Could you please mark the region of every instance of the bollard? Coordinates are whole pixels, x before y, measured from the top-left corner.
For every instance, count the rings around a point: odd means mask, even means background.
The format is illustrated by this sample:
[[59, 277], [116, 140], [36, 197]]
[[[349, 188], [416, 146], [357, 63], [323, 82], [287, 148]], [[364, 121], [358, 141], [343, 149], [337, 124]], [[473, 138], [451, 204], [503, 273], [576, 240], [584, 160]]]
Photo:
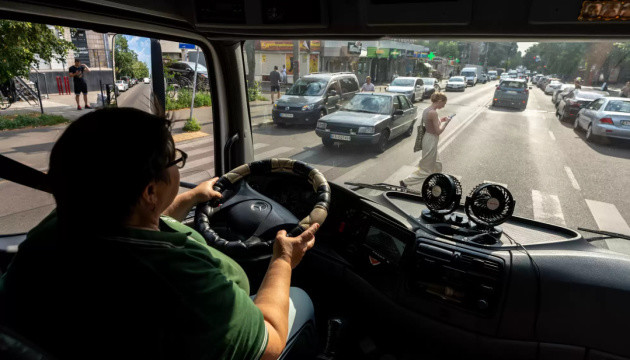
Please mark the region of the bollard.
[[69, 77], [68, 76], [64, 76], [65, 94], [70, 95], [71, 93], [70, 85], [69, 81]]
[[59, 95], [62, 95], [62, 83], [61, 78], [60, 76], [56, 76], [57, 85], [58, 87], [58, 91]]

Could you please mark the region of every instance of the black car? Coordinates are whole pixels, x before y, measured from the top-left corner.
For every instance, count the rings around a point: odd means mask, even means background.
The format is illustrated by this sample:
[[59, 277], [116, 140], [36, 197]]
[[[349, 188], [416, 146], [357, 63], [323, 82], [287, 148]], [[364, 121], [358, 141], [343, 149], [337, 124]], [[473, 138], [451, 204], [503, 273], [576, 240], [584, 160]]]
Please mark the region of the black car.
[[574, 89], [561, 99], [556, 110], [556, 115], [564, 122], [574, 120], [580, 110], [593, 101], [609, 95], [609, 93], [602, 91]]
[[440, 84], [439, 86], [439, 81], [435, 78], [422, 78], [424, 86], [424, 98], [430, 98], [433, 93], [441, 91]]
[[401, 135], [410, 136], [413, 132], [413, 127], [417, 117], [417, 109], [404, 95], [392, 93], [359, 93], [352, 98], [349, 103], [335, 113], [321, 118], [317, 123], [316, 134], [321, 137], [324, 146], [329, 147], [336, 143], [345, 144], [349, 143], [373, 146], [374, 150], [381, 152], [385, 151], [388, 141]]
[[[172, 63], [166, 67], [173, 76], [172, 81], [181, 87], [192, 88], [194, 82], [195, 66], [195, 62], [185, 62], [184, 61]], [[196, 64], [197, 78], [197, 90], [209, 90], [208, 72], [207, 68], [200, 64]]]
[[296, 81], [290, 89], [273, 104], [272, 117], [274, 123], [280, 126], [292, 124], [315, 124], [321, 117], [334, 112], [349, 101], [359, 90], [359, 83], [354, 73], [323, 73], [321, 74], [313, 74], [302, 77]]

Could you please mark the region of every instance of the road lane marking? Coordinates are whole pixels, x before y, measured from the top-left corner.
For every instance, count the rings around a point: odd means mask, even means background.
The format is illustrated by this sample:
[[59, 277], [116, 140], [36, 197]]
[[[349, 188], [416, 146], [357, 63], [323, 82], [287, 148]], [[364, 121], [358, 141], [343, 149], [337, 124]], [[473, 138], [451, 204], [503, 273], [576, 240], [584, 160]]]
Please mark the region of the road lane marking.
[[214, 163], [214, 159], [212, 156], [208, 156], [192, 161], [187, 161], [186, 164], [186, 169], [193, 169], [200, 166], [205, 165], [209, 165]]
[[198, 140], [197, 140], [181, 144], [178, 144], [177, 148], [184, 150], [187, 149], [198, 146], [199, 145], [209, 145], [213, 143], [213, 140], [211, 136], [209, 136]]
[[547, 222], [558, 225], [566, 226], [559, 199], [557, 195], [544, 194], [537, 190], [532, 190], [532, 195], [534, 218], [536, 221]]
[[564, 166], [565, 171], [571, 182], [573, 187], [577, 190], [580, 191], [581, 189], [572, 171], [568, 166]]
[[586, 199], [585, 200], [599, 228], [602, 230], [624, 234], [630, 235], [630, 228], [614, 204], [607, 203]]
[[197, 184], [201, 182], [212, 178], [214, 176], [210, 172], [206, 170], [207, 171], [202, 171], [191, 175], [185, 176], [184, 177], [179, 180], [181, 181], [188, 182], [192, 183]]
[[213, 153], [213, 148], [205, 147], [201, 148], [200, 148], [192, 150], [187, 152], [188, 157], [191, 158], [194, 156], [206, 153]]
[[461, 132], [473, 122], [476, 117], [486, 110], [485, 106], [480, 108], [474, 112], [467, 118], [447, 136], [445, 138], [442, 143], [438, 148], [438, 153], [442, 152]]
[[555, 136], [552, 131], [549, 131], [549, 135], [551, 138], [551, 139], [555, 141], [556, 140]]
[[257, 154], [256, 153], [254, 158], [257, 160], [271, 158], [275, 157], [277, 155], [290, 151], [295, 148], [291, 147], [280, 147], [261, 153]]
[[[400, 181], [407, 177], [412, 173], [417, 170], [417, 167], [406, 165], [404, 165], [396, 171], [386, 179], [382, 183], [398, 186], [400, 185]], [[369, 194], [374, 196], [379, 195], [382, 191], [374, 190], [370, 190]], [[416, 187], [421, 188], [421, 184]]]
[[269, 146], [269, 144], [261, 143], [256, 143], [252, 146], [254, 146], [254, 150], [257, 150], [261, 148]]

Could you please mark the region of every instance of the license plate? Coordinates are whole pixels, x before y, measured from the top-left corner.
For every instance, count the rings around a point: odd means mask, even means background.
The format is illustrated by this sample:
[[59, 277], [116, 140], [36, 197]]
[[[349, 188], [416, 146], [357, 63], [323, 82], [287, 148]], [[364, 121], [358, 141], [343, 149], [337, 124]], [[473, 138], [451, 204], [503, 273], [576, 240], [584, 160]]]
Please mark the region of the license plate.
[[293, 118], [293, 114], [291, 113], [280, 113], [280, 117], [287, 118]]
[[330, 137], [332, 139], [336, 140], [351, 141], [351, 137], [346, 135], [331, 134]]
[[630, 126], [630, 120], [622, 120], [621, 123], [621, 125], [626, 126]]
[[508, 94], [517, 94], [517, 92], [515, 91], [507, 91]]

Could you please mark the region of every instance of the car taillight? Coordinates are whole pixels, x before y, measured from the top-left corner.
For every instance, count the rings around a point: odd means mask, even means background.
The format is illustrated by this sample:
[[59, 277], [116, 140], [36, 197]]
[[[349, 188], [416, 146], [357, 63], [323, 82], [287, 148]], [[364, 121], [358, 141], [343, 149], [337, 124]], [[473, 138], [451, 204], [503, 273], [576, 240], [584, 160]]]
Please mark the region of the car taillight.
[[611, 118], [601, 118], [600, 121], [600, 123], [608, 124], [613, 125], [613, 122]]

